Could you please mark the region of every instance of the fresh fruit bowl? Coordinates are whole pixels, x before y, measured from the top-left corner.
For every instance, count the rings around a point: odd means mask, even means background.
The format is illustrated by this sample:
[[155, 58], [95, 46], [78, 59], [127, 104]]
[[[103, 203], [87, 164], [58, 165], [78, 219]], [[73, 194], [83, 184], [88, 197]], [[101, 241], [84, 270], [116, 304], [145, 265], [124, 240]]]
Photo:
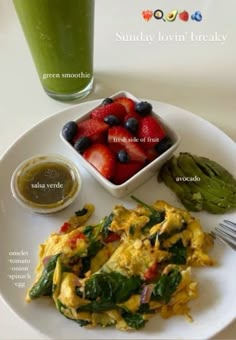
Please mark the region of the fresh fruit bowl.
[[79, 159], [82, 164], [101, 185], [114, 196], [119, 198], [127, 195], [154, 175], [166, 161], [170, 158], [180, 142], [180, 136], [157, 114], [152, 109], [152, 105], [145, 101], [140, 100], [127, 91], [121, 91], [105, 99], [97, 106], [88, 112], [82, 115], [75, 121], [67, 122], [62, 128], [60, 136], [65, 143], [77, 154]]

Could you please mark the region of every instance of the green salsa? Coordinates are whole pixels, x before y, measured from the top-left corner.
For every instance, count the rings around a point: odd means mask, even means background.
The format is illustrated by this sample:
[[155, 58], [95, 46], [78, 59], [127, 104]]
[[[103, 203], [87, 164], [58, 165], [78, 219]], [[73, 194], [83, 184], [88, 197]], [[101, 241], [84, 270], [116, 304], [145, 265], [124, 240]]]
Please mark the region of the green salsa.
[[48, 161], [33, 165], [28, 167], [19, 174], [17, 180], [18, 189], [22, 197], [27, 201], [37, 205], [57, 205], [63, 202], [74, 194], [78, 187], [75, 182], [73, 173], [70, 168], [63, 164]]

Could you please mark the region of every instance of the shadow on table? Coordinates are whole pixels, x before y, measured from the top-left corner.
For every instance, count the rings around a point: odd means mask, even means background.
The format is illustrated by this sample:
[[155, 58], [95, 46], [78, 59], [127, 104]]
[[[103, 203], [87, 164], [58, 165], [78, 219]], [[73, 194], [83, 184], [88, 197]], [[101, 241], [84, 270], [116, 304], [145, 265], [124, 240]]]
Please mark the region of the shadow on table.
[[150, 74], [134, 73], [130, 73], [126, 72], [122, 73], [105, 73], [97, 72], [95, 75], [95, 91], [99, 99], [100, 98], [121, 90], [126, 90], [141, 98], [146, 98], [166, 102], [175, 105], [179, 105], [185, 103], [185, 107], [187, 107], [189, 103], [195, 102], [197, 104], [206, 101], [204, 100], [212, 101], [212, 103], [221, 102], [223, 97], [229, 96], [233, 94], [233, 88], [231, 92], [226, 88], [221, 88], [218, 84], [199, 78], [190, 83], [185, 81], [177, 76], [169, 79], [164, 75], [150, 77]]

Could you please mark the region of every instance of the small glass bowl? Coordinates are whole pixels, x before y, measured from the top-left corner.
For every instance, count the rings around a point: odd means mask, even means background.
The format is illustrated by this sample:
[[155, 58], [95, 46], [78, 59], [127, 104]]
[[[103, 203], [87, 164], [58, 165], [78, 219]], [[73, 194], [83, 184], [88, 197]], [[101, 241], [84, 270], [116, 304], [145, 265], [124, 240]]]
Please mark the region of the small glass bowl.
[[11, 179], [11, 190], [14, 197], [21, 206], [37, 213], [46, 214], [56, 212], [62, 210], [71, 204], [77, 197], [81, 189], [82, 181], [80, 173], [77, 167], [68, 159], [62, 156], [54, 154], [48, 154], [46, 155], [37, 155], [22, 162], [15, 170]]

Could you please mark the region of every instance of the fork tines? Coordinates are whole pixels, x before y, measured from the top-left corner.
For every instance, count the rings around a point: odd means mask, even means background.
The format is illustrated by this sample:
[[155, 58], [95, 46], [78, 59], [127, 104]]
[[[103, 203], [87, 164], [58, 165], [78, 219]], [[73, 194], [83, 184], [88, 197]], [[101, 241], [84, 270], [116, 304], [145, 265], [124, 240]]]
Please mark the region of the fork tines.
[[212, 234], [214, 237], [219, 239], [226, 243], [234, 250], [236, 250], [236, 223], [233, 222], [228, 220], [223, 220], [224, 223], [220, 223], [218, 228], [217, 226], [212, 233]]

